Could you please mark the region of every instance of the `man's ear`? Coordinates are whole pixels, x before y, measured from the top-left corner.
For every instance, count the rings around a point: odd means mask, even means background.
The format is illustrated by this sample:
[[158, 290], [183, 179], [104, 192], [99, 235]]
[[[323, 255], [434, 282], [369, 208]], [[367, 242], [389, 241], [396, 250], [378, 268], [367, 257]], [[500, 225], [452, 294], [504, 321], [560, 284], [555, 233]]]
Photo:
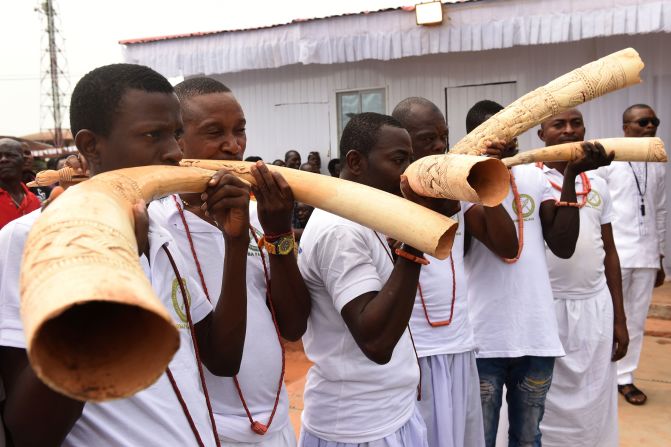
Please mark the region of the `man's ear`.
[[80, 153], [83, 155], [88, 163], [89, 168], [97, 168], [101, 162], [99, 147], [99, 137], [93, 132], [86, 129], [81, 129], [75, 136], [75, 144]]
[[537, 133], [538, 136], [541, 141], [545, 142], [544, 135], [543, 126], [541, 125], [538, 130]]
[[367, 160], [365, 156], [356, 150], [349, 150], [346, 155], [346, 166], [349, 171], [355, 176], [360, 176], [367, 168]]

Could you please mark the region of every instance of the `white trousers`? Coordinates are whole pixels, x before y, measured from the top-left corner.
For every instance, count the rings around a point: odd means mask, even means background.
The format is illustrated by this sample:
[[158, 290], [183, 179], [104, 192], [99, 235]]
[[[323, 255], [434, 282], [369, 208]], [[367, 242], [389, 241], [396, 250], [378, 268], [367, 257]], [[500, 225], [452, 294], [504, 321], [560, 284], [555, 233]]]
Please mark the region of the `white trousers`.
[[484, 447], [484, 437], [479, 379], [474, 351], [470, 351], [463, 353], [438, 355], [419, 358], [422, 377], [422, 399], [417, 404], [427, 427], [429, 447]]
[[638, 366], [643, 340], [644, 328], [651, 300], [657, 269], [647, 268], [622, 268], [622, 283], [625, 313], [627, 320], [627, 327], [629, 334], [629, 342], [628, 351], [625, 357], [617, 362], [618, 385], [632, 384], [634, 380], [634, 372]]
[[286, 426], [280, 431], [264, 435], [263, 440], [256, 442], [235, 442], [228, 440], [220, 439], [222, 447], [295, 447], [297, 443], [294, 431], [291, 423], [287, 422]]
[[426, 426], [416, 406], [415, 409], [409, 420], [400, 428], [395, 432], [383, 438], [374, 441], [359, 443], [343, 443], [336, 441], [330, 441], [324, 440], [311, 433], [302, 427], [299, 443], [299, 447], [428, 447], [427, 438]]
[[609, 289], [605, 287], [592, 298], [571, 300], [559, 299], [554, 300], [560, 338], [567, 356], [556, 359], [551, 387], [546, 397], [545, 412], [541, 425], [543, 447], [618, 447], [618, 423], [616, 379], [616, 364], [611, 361], [613, 349], [613, 307]]

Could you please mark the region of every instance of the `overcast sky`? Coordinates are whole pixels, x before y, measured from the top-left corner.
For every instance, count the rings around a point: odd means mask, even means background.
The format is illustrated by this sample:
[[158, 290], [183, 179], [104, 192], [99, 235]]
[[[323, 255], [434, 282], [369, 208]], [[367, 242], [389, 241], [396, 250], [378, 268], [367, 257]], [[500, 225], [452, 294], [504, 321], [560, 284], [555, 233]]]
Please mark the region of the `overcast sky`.
[[[121, 61], [120, 39], [177, 34], [192, 32], [243, 28], [282, 23], [299, 18], [325, 17], [330, 15], [414, 4], [415, 0], [218, 0], [54, 0], [58, 15], [56, 22], [64, 40], [63, 48], [68, 76], [63, 85], [68, 93], [83, 74], [98, 66]], [[41, 3], [37, 0], [1, 0], [0, 15], [3, 19], [0, 29], [0, 105], [0, 135], [19, 136], [52, 127], [49, 111], [40, 105], [49, 84], [40, 82], [44, 69], [41, 60], [47, 45], [44, 20], [35, 10]], [[63, 127], [69, 127], [66, 113]]]

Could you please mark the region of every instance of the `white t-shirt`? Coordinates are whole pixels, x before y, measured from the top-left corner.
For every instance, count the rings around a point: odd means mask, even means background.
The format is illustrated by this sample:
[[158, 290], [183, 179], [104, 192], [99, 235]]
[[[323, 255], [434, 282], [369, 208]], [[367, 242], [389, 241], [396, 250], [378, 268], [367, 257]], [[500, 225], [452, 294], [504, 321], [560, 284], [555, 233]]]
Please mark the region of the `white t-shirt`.
[[[591, 185], [591, 189], [584, 207], [580, 208], [580, 231], [574, 254], [570, 259], [561, 259], [556, 256], [546, 246], [546, 253], [550, 278], [553, 292], [555, 299], [584, 299], [596, 296], [606, 285], [605, 268], [604, 264], [605, 254], [601, 230], [601, 225], [610, 223], [612, 219], [612, 212], [610, 195], [605, 181], [593, 171], [588, 171], [586, 175]], [[543, 171], [548, 179], [557, 185], [562, 186], [564, 176], [556, 170], [544, 166]], [[585, 190], [581, 177], [576, 176], [576, 192], [580, 192]], [[561, 191], [553, 187], [553, 193], [556, 200], [560, 199]], [[584, 196], [577, 196], [580, 204]]]
[[379, 365], [365, 357], [353, 338], [340, 313], [346, 304], [365, 293], [380, 291], [393, 270], [385, 237], [365, 227], [319, 209], [315, 209], [302, 235], [298, 259], [299, 267], [311, 295], [312, 305], [306, 333], [303, 338], [306, 355], [314, 364], [309, 371], [304, 396], [303, 424], [308, 431], [325, 440], [347, 443], [361, 443], [381, 439], [395, 432], [409, 420], [415, 408], [419, 371], [409, 334], [407, 329], [395, 347], [391, 360], [386, 365]]
[[[246, 334], [241, 365], [237, 377], [246, 402], [254, 420], [266, 424], [274, 406], [282, 364], [282, 352], [269, 309], [266, 303], [266, 285], [260, 252], [254, 238], [250, 234], [250, 242], [247, 254], [246, 276], [247, 282], [247, 319]], [[280, 431], [289, 423], [287, 394], [283, 383], [276, 413], [267, 434], [262, 436], [252, 431], [232, 378], [215, 376], [206, 370], [206, 379], [219, 434], [222, 440], [241, 442], [262, 442], [270, 434]], [[215, 307], [221, 292], [225, 248], [222, 234], [220, 230], [189, 211], [184, 211], [191, 234], [210, 298]], [[167, 229], [176, 240], [183, 258], [195, 268], [195, 263], [186, 232], [173, 198], [173, 195], [152, 203], [163, 216]], [[250, 223], [255, 228], [257, 239], [262, 236], [261, 226], [258, 220], [256, 202], [250, 201]], [[270, 269], [269, 260], [266, 255], [266, 266]]]
[[[153, 385], [129, 398], [101, 403], [86, 403], [82, 414], [65, 440], [63, 446], [137, 446], [196, 445], [196, 440], [167, 376], [163, 374]], [[159, 225], [150, 209], [149, 243], [150, 247], [149, 261], [142, 255], [141, 263], [157, 295], [167, 308], [179, 328], [180, 336], [180, 347], [169, 365], [203, 441], [207, 445], [215, 445], [211, 424], [198, 373], [193, 345], [184, 310], [184, 301], [178, 286], [178, 282], [167, 257], [161, 246], [167, 243], [182, 276], [186, 277], [187, 290], [191, 297], [191, 312], [194, 323], [201, 320], [211, 312], [211, 305], [206, 299], [198, 283], [194, 280], [169, 234]], [[26, 345], [19, 310], [20, 301], [18, 292], [20, 261], [28, 232], [41, 212], [38, 210], [11, 222], [0, 231], [0, 345], [10, 347], [25, 349]], [[173, 294], [178, 305], [178, 310], [173, 304]]]
[[419, 284], [429, 318], [434, 323], [448, 321], [451, 313], [453, 293], [453, 278], [456, 291], [454, 298], [454, 308], [450, 325], [432, 327], [428, 322], [418, 289], [410, 324], [416, 349], [419, 357], [423, 357], [443, 354], [454, 354], [473, 350], [475, 346], [472, 329], [468, 315], [468, 310], [466, 278], [464, 267], [464, 208], [467, 204], [463, 203], [460, 211], [451, 218], [458, 220], [459, 227], [456, 233], [451, 255], [454, 264], [455, 276], [453, 277], [450, 257], [444, 260], [439, 260], [430, 256], [426, 255], [431, 264], [422, 267], [420, 277]]
[[[477, 356], [484, 358], [508, 358], [526, 356], [563, 356], [564, 352], [559, 337], [545, 255], [545, 247], [539, 211], [541, 203], [547, 200], [554, 200], [550, 185], [541, 170], [533, 166], [516, 166], [512, 170], [520, 196], [524, 223], [524, 245], [520, 260], [509, 265], [474, 238], [471, 242], [470, 252], [464, 257], [468, 282], [469, 312], [474, 330]], [[518, 222], [512, 189], [502, 203], [517, 227]]]
[[[632, 167], [626, 162], [613, 162], [608, 166], [599, 168], [596, 173], [603, 177], [608, 186], [612, 200], [613, 214], [612, 226], [614, 239], [622, 268], [660, 268], [660, 256], [665, 253], [666, 216], [667, 218], [666, 202], [665, 163], [647, 163], [647, 180], [646, 176], [646, 162], [631, 162]], [[635, 179], [639, 179], [639, 186], [644, 195], [645, 216], [641, 212], [641, 200]]]

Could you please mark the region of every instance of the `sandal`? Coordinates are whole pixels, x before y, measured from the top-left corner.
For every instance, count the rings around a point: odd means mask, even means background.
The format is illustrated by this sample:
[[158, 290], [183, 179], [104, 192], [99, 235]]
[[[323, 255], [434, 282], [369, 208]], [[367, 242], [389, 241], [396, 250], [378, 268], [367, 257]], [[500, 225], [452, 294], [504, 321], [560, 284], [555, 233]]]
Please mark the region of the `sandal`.
[[618, 389], [619, 393], [623, 395], [626, 401], [631, 404], [639, 406], [644, 404], [647, 400], [647, 396], [639, 389], [633, 384], [618, 385]]

